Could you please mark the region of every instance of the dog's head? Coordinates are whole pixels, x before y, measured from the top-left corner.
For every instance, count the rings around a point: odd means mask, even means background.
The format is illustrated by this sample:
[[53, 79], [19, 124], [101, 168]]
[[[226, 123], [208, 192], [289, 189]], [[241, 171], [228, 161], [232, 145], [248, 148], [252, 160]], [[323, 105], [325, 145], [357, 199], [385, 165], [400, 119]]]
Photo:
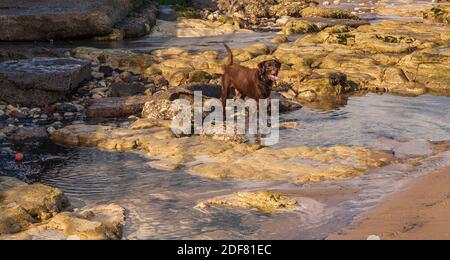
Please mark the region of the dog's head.
[[275, 60], [270, 60], [262, 62], [258, 64], [258, 69], [261, 77], [262, 77], [266, 80], [271, 81], [275, 81], [279, 78], [277, 76], [281, 67], [281, 63], [278, 60], [274, 59]]

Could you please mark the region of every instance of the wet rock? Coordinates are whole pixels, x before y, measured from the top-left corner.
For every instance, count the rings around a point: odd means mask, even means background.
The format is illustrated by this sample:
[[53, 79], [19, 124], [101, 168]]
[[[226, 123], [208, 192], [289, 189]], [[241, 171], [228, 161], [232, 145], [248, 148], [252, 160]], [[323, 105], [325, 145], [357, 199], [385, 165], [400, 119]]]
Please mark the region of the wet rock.
[[116, 68], [120, 68], [124, 69], [129, 70], [135, 73], [139, 73], [143, 71], [152, 65], [154, 61], [152, 55], [145, 54], [135, 53], [131, 51], [115, 49], [100, 49], [85, 47], [80, 47], [73, 49], [70, 53], [72, 57], [83, 59], [110, 66]]
[[272, 39], [271, 40], [272, 43], [284, 43], [289, 41], [287, 37], [285, 36], [279, 36], [277, 37], [276, 37]]
[[156, 17], [158, 13], [158, 9], [156, 5], [151, 1], [147, 1], [144, 5], [136, 11], [132, 12], [128, 17], [123, 20], [115, 26], [124, 32], [124, 38], [131, 38], [140, 37], [150, 33], [152, 28], [156, 23]]
[[85, 108], [82, 106], [77, 104], [69, 103], [61, 103], [56, 105], [56, 110], [60, 112], [78, 112], [83, 110]]
[[211, 206], [225, 206], [241, 208], [246, 209], [256, 209], [262, 212], [270, 213], [280, 211], [292, 209], [298, 207], [298, 202], [294, 199], [274, 192], [268, 191], [263, 191], [259, 192], [241, 192], [234, 194], [226, 196], [209, 199], [205, 201], [201, 202], [194, 207], [198, 209], [204, 210]]
[[12, 60], [24, 59], [28, 57], [24, 54], [18, 51], [6, 49], [0, 49], [0, 62], [11, 60]]
[[114, 151], [129, 151], [138, 148], [140, 144], [151, 141], [155, 142], [173, 137], [173, 133], [169, 128], [163, 127], [153, 127], [148, 129], [136, 130], [132, 130], [124, 128], [118, 128], [109, 126], [77, 124], [65, 127], [56, 131], [52, 134], [52, 140], [58, 143], [67, 145], [100, 147], [101, 148]]
[[13, 178], [7, 177], [0, 177], [0, 196], [2, 199], [0, 203], [0, 235], [15, 233], [22, 231], [35, 223], [49, 219], [69, 206], [69, 203], [66, 197], [60, 190], [39, 184], [28, 185]]
[[98, 36], [94, 37], [94, 40], [99, 41], [119, 41], [124, 39], [125, 38], [123, 30], [117, 29], [113, 29], [111, 33], [107, 35], [103, 36]]
[[359, 17], [348, 12], [344, 10], [335, 8], [310, 7], [306, 7], [308, 8], [305, 8], [300, 11], [301, 17], [306, 17], [304, 18], [311, 17], [333, 18], [340, 19], [354, 19], [358, 21]]
[[267, 147], [248, 153], [244, 153], [232, 151], [216, 156], [210, 157], [208, 162], [191, 167], [187, 170], [188, 172], [213, 179], [239, 179], [282, 180], [298, 184], [310, 182], [318, 182], [326, 180], [338, 180], [345, 179], [364, 174], [369, 169], [383, 166], [392, 162], [394, 158], [391, 154], [384, 152], [371, 150], [361, 147], [354, 147], [336, 146], [327, 148], [321, 147], [292, 147], [277, 149]]
[[122, 236], [122, 231], [125, 220], [125, 210], [121, 207], [115, 204], [105, 205], [101, 205], [91, 208], [85, 208], [77, 212], [71, 212], [65, 211], [69, 206], [69, 202], [64, 194], [58, 189], [53, 188], [40, 184], [36, 184], [28, 185], [13, 178], [9, 177], [0, 177], [0, 196], [2, 199], [0, 203], [0, 240], [32, 240], [57, 239], [61, 240], [70, 239], [80, 239], [84, 240], [91, 239], [120, 239]]
[[314, 74], [309, 76], [302, 81], [297, 83], [293, 86], [291, 90], [295, 92], [297, 98], [303, 97], [300, 93], [309, 92], [313, 92], [317, 96], [325, 96], [329, 95], [336, 96], [342, 94], [351, 92], [357, 90], [358, 86], [354, 83], [347, 80], [347, 75], [340, 73], [331, 73], [333, 74], [324, 75]]
[[12, 61], [0, 63], [0, 84], [1, 88], [0, 95], [0, 99], [12, 104], [19, 104], [31, 107], [42, 107], [60, 101], [77, 88], [80, 83], [90, 77], [91, 68], [89, 63], [81, 60], [69, 58], [34, 58], [16, 61]]
[[111, 96], [114, 97], [124, 97], [133, 96], [137, 95], [142, 94], [146, 91], [146, 89], [144, 84], [139, 82], [134, 82], [132, 83], [115, 83], [111, 84]]
[[14, 142], [21, 143], [29, 141], [37, 141], [42, 140], [46, 138], [48, 138], [48, 134], [45, 128], [36, 126], [34, 127], [25, 127], [19, 128], [15, 131], [11, 133], [8, 135], [8, 139]]
[[118, 97], [100, 98], [93, 103], [93, 104], [86, 108], [86, 116], [91, 118], [102, 117], [107, 117], [105, 118], [114, 117], [126, 117], [132, 115], [137, 114], [141, 112], [146, 102], [152, 100], [152, 97], [146, 96], [131, 96], [127, 97]]
[[[255, 145], [217, 140], [204, 136], [196, 136], [176, 138], [169, 128], [154, 127], [142, 130], [135, 130], [103, 126], [73, 125], [58, 130], [52, 135], [52, 139], [56, 142], [69, 145], [94, 146], [110, 150], [125, 151], [140, 148], [146, 156], [154, 160], [149, 164], [153, 167], [163, 168], [167, 166], [171, 169], [180, 167], [184, 165], [188, 166], [187, 172], [213, 179], [240, 179], [277, 180], [300, 184], [308, 182], [318, 182], [326, 180], [341, 180], [364, 174], [370, 169], [384, 166], [396, 160], [391, 153], [360, 147], [335, 146], [331, 147], [301, 147], [277, 148], [263, 147]], [[197, 162], [197, 158], [208, 158], [208, 160], [194, 165], [188, 163]]]
[[316, 25], [316, 24], [303, 20], [291, 20], [286, 23], [282, 29], [282, 32], [287, 35], [306, 33], [318, 32], [320, 30], [319, 29]]
[[450, 51], [445, 51], [441, 49], [424, 49], [403, 57], [399, 64], [402, 67], [406, 77], [420, 83], [422, 83], [428, 88], [438, 92], [449, 93], [450, 89]]
[[109, 34], [115, 24], [127, 16], [128, 13], [143, 3], [143, 0], [90, 0], [70, 1], [62, 0], [24, 1], [22, 0], [16, 1], [7, 0], [2, 2], [2, 8], [0, 8], [0, 31], [4, 32], [0, 37], [0, 41], [28, 41], [91, 37], [93, 36]]

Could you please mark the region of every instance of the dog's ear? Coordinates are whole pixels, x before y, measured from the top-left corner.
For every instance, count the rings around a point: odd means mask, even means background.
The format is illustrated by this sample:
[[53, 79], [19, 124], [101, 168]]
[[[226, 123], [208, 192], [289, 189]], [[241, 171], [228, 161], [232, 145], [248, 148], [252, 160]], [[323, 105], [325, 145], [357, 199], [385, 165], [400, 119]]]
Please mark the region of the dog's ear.
[[258, 66], [259, 74], [261, 75], [265, 75], [266, 69], [266, 61], [259, 63]]

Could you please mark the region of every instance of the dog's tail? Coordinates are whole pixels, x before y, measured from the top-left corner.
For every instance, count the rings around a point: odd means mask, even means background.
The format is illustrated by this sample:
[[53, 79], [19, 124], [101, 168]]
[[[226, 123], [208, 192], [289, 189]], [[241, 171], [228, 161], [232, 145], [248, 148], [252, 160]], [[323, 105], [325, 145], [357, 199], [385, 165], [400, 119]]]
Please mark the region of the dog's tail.
[[228, 64], [227, 64], [228, 66], [233, 64], [234, 63], [233, 59], [233, 55], [231, 50], [229, 46], [228, 45], [224, 43], [224, 47], [226, 48], [228, 55]]

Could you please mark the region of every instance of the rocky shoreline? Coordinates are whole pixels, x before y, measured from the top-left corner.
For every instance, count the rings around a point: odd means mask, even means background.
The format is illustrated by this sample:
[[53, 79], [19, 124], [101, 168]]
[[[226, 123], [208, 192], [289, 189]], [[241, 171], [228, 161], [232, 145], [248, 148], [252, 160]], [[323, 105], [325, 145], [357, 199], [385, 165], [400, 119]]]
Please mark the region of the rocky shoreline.
[[[36, 143], [49, 141], [66, 146], [86, 146], [118, 152], [137, 151], [148, 158], [151, 168], [166, 170], [184, 169], [188, 173], [216, 180], [272, 180], [299, 185], [334, 180], [343, 180], [366, 174], [369, 170], [395, 163], [421, 163], [415, 158], [410, 161], [399, 158], [391, 151], [383, 151], [354, 146], [310, 147], [298, 146], [282, 148], [264, 147], [237, 137], [196, 135], [179, 137], [169, 129], [173, 113], [169, 113], [171, 101], [181, 98], [193, 102], [193, 90], [203, 90], [204, 100], [218, 98], [220, 78], [226, 60], [225, 53], [213, 50], [194, 52], [181, 48], [164, 48], [149, 52], [139, 52], [120, 49], [104, 49], [80, 46], [62, 53], [48, 52], [30, 56], [5, 50], [0, 52], [0, 148], [1, 162], [11, 161], [15, 151], [9, 148], [18, 145], [32, 146]], [[231, 7], [228, 1], [219, 1], [218, 10], [192, 9], [200, 15], [195, 19], [184, 17], [170, 23], [183, 24], [176, 36], [207, 36], [247, 30], [278, 31], [271, 44], [257, 43], [241, 48], [234, 48], [235, 63], [254, 68], [259, 62], [274, 58], [281, 60], [280, 80], [273, 90], [273, 96], [281, 99], [281, 112], [295, 111], [303, 106], [326, 110], [352, 95], [369, 92], [386, 92], [397, 95], [417, 96], [429, 93], [450, 96], [450, 28], [448, 24], [449, 4], [443, 3], [433, 7], [425, 6], [422, 20], [386, 20], [373, 24], [360, 19], [357, 12], [333, 8], [326, 8], [313, 1], [284, 1], [280, 4], [271, 4], [267, 1], [239, 0], [237, 5]], [[120, 239], [125, 221], [125, 210], [118, 205], [96, 206], [91, 208], [71, 209], [67, 198], [57, 189], [38, 184], [29, 185], [7, 177], [0, 177], [0, 239]], [[27, 1], [8, 2], [0, 4], [0, 29], [8, 22], [11, 26], [0, 41], [28, 41], [101, 36], [96, 40], [116, 40], [148, 34], [156, 21], [157, 8], [151, 1], [99, 0], [85, 6], [86, 18], [76, 26], [91, 28], [88, 32], [73, 27], [64, 19], [75, 19], [71, 15], [55, 18], [54, 10], [36, 9]], [[206, 200], [197, 206], [201, 209], [221, 205], [272, 212], [295, 208], [296, 201], [279, 194], [263, 191], [252, 193], [242, 193]], [[50, 12], [49, 25], [70, 27], [52, 27], [46, 28], [55, 34], [23, 27], [37, 17]], [[73, 10], [77, 5], [69, 6], [69, 1], [62, 1], [55, 6], [65, 12], [78, 16]], [[14, 15], [15, 9], [30, 9], [29, 21]], [[205, 157], [209, 160], [202, 162], [196, 160]]]

